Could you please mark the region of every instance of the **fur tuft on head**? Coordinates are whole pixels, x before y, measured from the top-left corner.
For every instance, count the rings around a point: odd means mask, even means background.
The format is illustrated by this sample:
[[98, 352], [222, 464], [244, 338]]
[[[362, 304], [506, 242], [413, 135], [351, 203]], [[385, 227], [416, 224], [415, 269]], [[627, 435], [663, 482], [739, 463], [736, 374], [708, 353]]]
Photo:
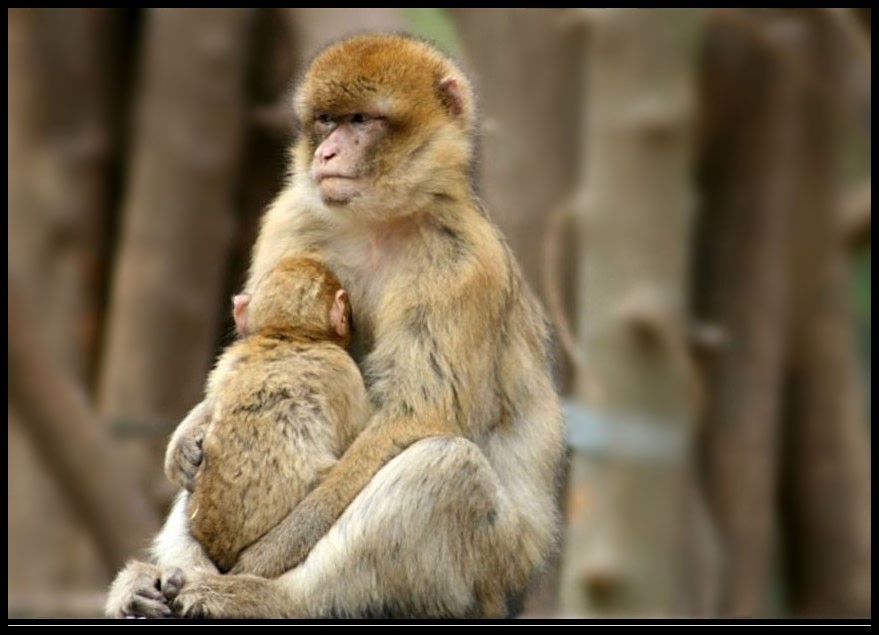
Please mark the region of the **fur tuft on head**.
[[472, 86], [465, 74], [453, 61], [426, 42], [407, 36], [387, 34], [371, 34], [352, 37], [330, 45], [316, 56], [297, 90], [295, 105], [301, 133], [294, 152], [294, 175], [303, 189], [317, 191], [317, 184], [307, 179], [315, 161], [315, 153], [327, 135], [321, 131], [334, 122], [362, 116], [381, 121], [384, 133], [360, 152], [364, 153], [360, 164], [367, 177], [354, 193], [353, 183], [343, 183], [346, 195], [337, 202], [324, 192], [323, 203], [331, 213], [343, 214], [349, 218], [383, 221], [418, 212], [437, 198], [460, 198], [470, 189], [469, 176], [475, 155], [476, 106]]

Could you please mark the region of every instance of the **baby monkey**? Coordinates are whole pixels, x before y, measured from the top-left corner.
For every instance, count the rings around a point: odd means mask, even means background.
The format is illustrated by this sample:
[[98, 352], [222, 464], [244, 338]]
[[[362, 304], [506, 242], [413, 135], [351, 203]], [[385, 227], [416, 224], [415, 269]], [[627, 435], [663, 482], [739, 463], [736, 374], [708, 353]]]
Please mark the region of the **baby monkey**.
[[235, 321], [241, 337], [222, 354], [208, 380], [205, 399], [187, 418], [204, 427], [203, 457], [186, 503], [191, 532], [220, 571], [228, 571], [235, 563], [240, 552], [278, 524], [317, 483], [365, 427], [371, 408], [360, 371], [346, 350], [350, 339], [351, 312], [347, 294], [334, 274], [321, 263], [308, 257], [285, 258], [258, 283], [251, 296], [236, 296], [234, 302]]

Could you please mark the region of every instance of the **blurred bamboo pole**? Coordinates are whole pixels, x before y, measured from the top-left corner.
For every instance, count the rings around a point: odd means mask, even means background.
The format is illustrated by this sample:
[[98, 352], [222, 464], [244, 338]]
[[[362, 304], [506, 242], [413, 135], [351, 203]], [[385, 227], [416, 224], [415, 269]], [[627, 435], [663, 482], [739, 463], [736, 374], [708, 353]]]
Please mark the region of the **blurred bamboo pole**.
[[43, 348], [32, 321], [21, 305], [14, 283], [10, 280], [8, 291], [8, 386], [10, 403], [23, 420], [25, 430], [45, 459], [45, 463], [85, 526], [90, 529], [108, 572], [115, 571], [159, 529], [158, 518], [143, 495], [132, 473], [125, 468], [106, 430], [98, 424], [88, 406], [83, 390], [78, 389], [57, 370]]
[[[792, 245], [792, 291], [795, 321], [791, 335], [791, 414], [786, 437], [787, 463], [785, 507], [787, 514], [787, 539], [793, 609], [801, 614], [813, 616], [871, 616], [871, 474], [870, 441], [866, 418], [866, 405], [855, 350], [852, 321], [846, 296], [846, 246], [839, 238], [839, 142], [834, 109], [815, 99], [805, 101], [805, 114], [803, 159], [795, 203], [797, 212]], [[809, 38], [801, 53], [807, 66], [832, 89], [841, 80], [844, 45], [837, 30], [820, 11], [799, 11]]]
[[578, 448], [575, 444], [571, 468], [570, 530], [563, 560], [561, 603], [565, 615], [648, 615], [691, 614], [703, 611], [682, 587], [685, 563], [684, 518], [705, 522], [705, 514], [689, 514], [697, 490], [691, 481], [690, 451], [700, 396], [699, 378], [689, 354], [687, 328], [688, 267], [691, 226], [695, 209], [691, 179], [696, 111], [695, 76], [703, 19], [699, 10], [606, 10], [585, 12], [589, 44], [587, 52], [587, 123], [584, 132], [582, 186], [575, 208], [582, 253], [579, 282], [579, 337], [590, 380], [574, 387], [595, 435], [603, 439], [601, 448]]
[[75, 378], [89, 384], [96, 354], [104, 253], [111, 192], [111, 162], [117, 149], [111, 109], [119, 14], [105, 9], [73, 9], [65, 11], [38, 9], [12, 9], [10, 14], [8, 182], [8, 254], [10, 267], [23, 285], [22, 296], [43, 329], [50, 354]]
[[391, 32], [405, 30], [405, 23], [399, 9], [391, 8], [296, 8], [284, 10], [293, 28], [298, 67], [304, 68], [315, 54], [323, 47], [343, 37], [367, 31]]
[[[19, 8], [8, 12], [8, 268], [19, 284], [20, 297], [54, 367], [85, 394], [90, 394], [100, 334], [106, 261], [108, 219], [112, 214], [112, 192], [119, 141], [116, 127], [115, 84], [125, 52], [119, 37], [121, 14], [119, 10]], [[8, 415], [8, 528], [10, 585], [19, 591], [66, 589], [79, 584], [103, 584], [109, 572], [102, 568], [94, 541], [65, 500], [66, 492], [47, 470], [46, 453], [36, 453], [29, 424], [12, 411]]]
[[[703, 463], [711, 507], [725, 547], [725, 565], [719, 609], [720, 615], [759, 616], [772, 612], [768, 604], [778, 527], [777, 501], [783, 382], [789, 317], [787, 252], [802, 149], [802, 85], [782, 62], [758, 47], [735, 24], [714, 21], [705, 53], [703, 88], [707, 134], [700, 169], [705, 197], [697, 236], [695, 310], [701, 320], [722, 325], [727, 344], [710, 352], [706, 366], [709, 398], [703, 424], [704, 438]], [[786, 14], [754, 14], [757, 27], [788, 55], [796, 55], [806, 36], [798, 21]]]
[[166, 427], [151, 422], [175, 423], [199, 398], [213, 352], [219, 324], [217, 307], [221, 300], [234, 224], [233, 212], [237, 190], [245, 121], [245, 93], [253, 10], [205, 9], [147, 9], [139, 82], [135, 88], [138, 104], [118, 251], [111, 288], [105, 345], [98, 388], [98, 405], [107, 420], [143, 423], [147, 433], [152, 429], [155, 438], [150, 445], [141, 439], [132, 453], [141, 457], [148, 484], [164, 482], [161, 472]]

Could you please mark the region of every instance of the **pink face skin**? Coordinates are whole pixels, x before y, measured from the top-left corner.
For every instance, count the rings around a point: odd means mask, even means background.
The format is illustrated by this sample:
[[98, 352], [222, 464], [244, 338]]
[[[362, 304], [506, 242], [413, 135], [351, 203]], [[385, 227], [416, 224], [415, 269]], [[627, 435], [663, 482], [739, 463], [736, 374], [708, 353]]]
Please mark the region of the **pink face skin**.
[[311, 170], [311, 177], [318, 186], [323, 203], [330, 205], [344, 205], [360, 194], [369, 183], [368, 160], [372, 146], [387, 134], [387, 122], [383, 117], [364, 113], [357, 113], [339, 116], [322, 113], [316, 118], [314, 126], [323, 139], [314, 154]]
[[[330, 313], [330, 320], [333, 328], [339, 337], [346, 338], [350, 332], [350, 324], [348, 318], [349, 297], [347, 291], [340, 289], [336, 293]], [[232, 297], [233, 309], [233, 316], [239, 337], [246, 337], [249, 333], [247, 322], [247, 309], [251, 300], [250, 294], [238, 294]]]

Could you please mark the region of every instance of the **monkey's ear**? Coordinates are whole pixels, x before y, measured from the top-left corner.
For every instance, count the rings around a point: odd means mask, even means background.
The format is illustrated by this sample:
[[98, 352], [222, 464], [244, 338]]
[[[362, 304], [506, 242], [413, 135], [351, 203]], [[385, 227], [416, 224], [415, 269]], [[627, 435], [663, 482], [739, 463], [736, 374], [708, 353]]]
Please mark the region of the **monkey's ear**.
[[251, 295], [246, 293], [234, 295], [232, 299], [233, 309], [233, 315], [238, 335], [242, 337], [248, 335], [247, 314], [247, 310], [251, 300]]
[[466, 98], [459, 79], [451, 74], [441, 79], [438, 86], [442, 101], [452, 115], [456, 117], [462, 117], [465, 113], [467, 109], [467, 105]]
[[349, 300], [347, 291], [344, 289], [340, 289], [336, 292], [330, 314], [332, 325], [337, 335], [343, 338], [347, 337], [350, 331], [350, 325], [348, 322], [348, 306]]

